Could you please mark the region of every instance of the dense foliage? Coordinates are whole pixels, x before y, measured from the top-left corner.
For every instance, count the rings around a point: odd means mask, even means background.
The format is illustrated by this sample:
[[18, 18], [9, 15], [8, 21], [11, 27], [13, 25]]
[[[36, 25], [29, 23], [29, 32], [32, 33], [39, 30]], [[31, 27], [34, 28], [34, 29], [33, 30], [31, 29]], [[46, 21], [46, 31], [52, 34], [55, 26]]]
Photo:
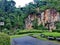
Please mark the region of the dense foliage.
[[3, 33], [0, 33], [0, 45], [10, 45], [10, 37], [7, 35]]
[[[48, 8], [54, 8], [58, 10], [56, 11], [60, 11], [60, 5], [59, 7], [60, 3], [60, 0], [56, 1], [58, 0], [34, 0], [34, 4], [33, 2], [31, 2], [24, 7], [20, 7], [16, 8], [15, 5], [16, 3], [12, 0], [6, 1], [8, 0], [1, 0], [0, 3], [0, 22], [4, 22], [6, 24], [4, 26], [0, 26], [2, 30], [3, 29], [15, 30], [18, 29], [24, 29], [25, 27], [24, 23], [25, 25], [25, 18], [30, 14], [34, 14], [32, 13], [36, 14], [40, 11], [41, 12]], [[37, 24], [35, 22], [37, 21], [35, 21], [33, 25], [35, 26], [34, 27], [36, 30], [37, 26], [38, 25], [34, 25], [35, 24]], [[39, 9], [39, 10], [38, 11], [38, 9]]]
[[56, 28], [56, 29], [52, 31], [54, 32], [60, 32], [60, 22], [55, 22]]

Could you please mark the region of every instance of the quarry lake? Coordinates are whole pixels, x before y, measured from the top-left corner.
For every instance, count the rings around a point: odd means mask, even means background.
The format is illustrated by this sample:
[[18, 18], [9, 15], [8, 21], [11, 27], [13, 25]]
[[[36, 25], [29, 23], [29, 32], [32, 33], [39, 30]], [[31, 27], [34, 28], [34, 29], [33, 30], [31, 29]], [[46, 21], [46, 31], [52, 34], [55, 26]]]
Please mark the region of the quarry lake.
[[11, 45], [60, 45], [60, 44], [49, 41], [43, 40], [41, 40], [28, 36], [24, 37], [18, 38], [13, 38], [11, 42]]

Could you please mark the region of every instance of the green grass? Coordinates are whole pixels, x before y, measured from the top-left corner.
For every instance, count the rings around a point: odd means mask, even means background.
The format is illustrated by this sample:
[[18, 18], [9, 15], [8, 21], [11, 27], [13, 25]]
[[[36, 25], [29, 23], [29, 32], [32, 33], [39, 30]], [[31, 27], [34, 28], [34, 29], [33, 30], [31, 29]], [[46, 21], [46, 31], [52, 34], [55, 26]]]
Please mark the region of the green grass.
[[16, 34], [21, 35], [19, 34], [24, 34], [33, 33], [37, 33], [48, 32], [47, 30], [37, 30], [34, 29], [30, 30], [21, 30], [16, 32]]
[[22, 30], [18, 29], [20, 30], [11, 30], [7, 31], [9, 30], [2, 31], [5, 33], [9, 35], [17, 35], [26, 34], [33, 33], [37, 33], [48, 32], [48, 30], [39, 30], [33, 29], [29, 30], [25, 29], [26, 30]]
[[29, 34], [24, 34], [20, 35], [13, 35], [9, 37], [11, 38], [20, 38], [24, 36], [27, 36]]
[[[43, 32], [42, 30], [38, 30], [32, 29], [34, 30], [23, 30], [17, 31], [15, 35], [10, 35], [11, 40], [13, 38], [20, 38], [26, 36], [28, 36], [32, 34], [39, 34]], [[45, 31], [44, 30], [44, 32], [45, 32]]]
[[[31, 36], [35, 37], [40, 40], [48, 41], [56, 43], [59, 43], [60, 45], [60, 42], [59, 42], [55, 40], [48, 40], [47, 38], [43, 38], [39, 35], [41, 34], [34, 34]], [[54, 33], [56, 33], [55, 31]], [[49, 31], [49, 33], [50, 33], [50, 32]], [[46, 34], [47, 36], [47, 33]]]
[[10, 36], [10, 38], [20, 38], [25, 36], [29, 36], [31, 34], [34, 34], [32, 35], [37, 34], [41, 34], [39, 33], [28, 33], [30, 34], [25, 34], [15, 35]]
[[60, 33], [56, 32], [44, 32], [46, 33], [41, 33], [47, 36], [59, 37], [60, 37]]
[[33, 34], [32, 36], [37, 38], [41, 40], [47, 40], [44, 38], [40, 37], [40, 33], [36, 34]]
[[36, 36], [35, 34], [41, 35], [39, 34], [41, 33], [47, 36], [59, 37], [60, 37], [60, 33], [54, 32], [50, 32], [43, 30], [44, 31], [40, 30], [36, 30], [34, 29], [32, 30], [19, 30], [21, 31], [17, 32], [17, 35], [13, 35], [9, 37], [15, 38], [16, 36], [16, 38], [19, 37], [26, 36], [32, 34], [34, 34]]

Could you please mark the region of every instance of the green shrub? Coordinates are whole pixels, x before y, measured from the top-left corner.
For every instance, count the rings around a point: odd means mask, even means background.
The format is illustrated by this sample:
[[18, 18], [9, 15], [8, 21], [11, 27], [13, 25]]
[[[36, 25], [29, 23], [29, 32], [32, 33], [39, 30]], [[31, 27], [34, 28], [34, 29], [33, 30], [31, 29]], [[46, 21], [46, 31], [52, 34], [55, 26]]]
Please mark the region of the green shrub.
[[55, 22], [56, 28], [56, 29], [52, 31], [54, 32], [60, 32], [60, 22]]
[[33, 22], [32, 20], [33, 27], [34, 29], [38, 29], [38, 20], [36, 19], [35, 18]]
[[0, 45], [10, 45], [10, 38], [7, 34], [1, 33], [0, 34]]
[[60, 29], [55, 29], [57, 30], [53, 30], [52, 32], [60, 32]]
[[17, 34], [22, 34], [33, 33], [42, 33], [44, 31], [40, 30], [25, 30], [21, 31], [15, 33]]
[[9, 30], [5, 28], [5, 29], [2, 30], [2, 32], [8, 34], [8, 32], [11, 32]]
[[38, 30], [49, 30], [41, 24], [41, 25], [38, 26]]
[[3, 33], [10, 35], [14, 35], [16, 31], [17, 32], [19, 30], [9, 30], [5, 28], [5, 29], [2, 30]]
[[60, 22], [55, 22], [56, 28], [56, 29], [60, 29]]

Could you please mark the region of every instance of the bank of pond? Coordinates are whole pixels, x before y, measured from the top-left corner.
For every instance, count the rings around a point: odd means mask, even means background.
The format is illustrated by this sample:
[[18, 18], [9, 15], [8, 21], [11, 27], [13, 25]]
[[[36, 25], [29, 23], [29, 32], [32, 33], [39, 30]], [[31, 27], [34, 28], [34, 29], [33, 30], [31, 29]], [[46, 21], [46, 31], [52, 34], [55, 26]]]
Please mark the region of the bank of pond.
[[12, 35], [8, 35], [8, 34], [2, 32], [1, 34], [0, 32], [0, 45], [11, 45], [10, 42], [12, 38], [18, 38], [26, 36], [32, 36], [32, 37], [44, 40], [47, 39], [49, 40], [60, 41], [60, 33], [56, 32], [49, 32], [46, 30], [47, 31], [43, 30], [45, 31], [39, 30], [23, 30], [15, 32], [17, 34]]
[[45, 32], [43, 33], [38, 34], [40, 35], [36, 35], [30, 34], [31, 37], [32, 35], [32, 37], [44, 40], [48, 40], [55, 41], [59, 41], [60, 43], [60, 33], [54, 32]]

